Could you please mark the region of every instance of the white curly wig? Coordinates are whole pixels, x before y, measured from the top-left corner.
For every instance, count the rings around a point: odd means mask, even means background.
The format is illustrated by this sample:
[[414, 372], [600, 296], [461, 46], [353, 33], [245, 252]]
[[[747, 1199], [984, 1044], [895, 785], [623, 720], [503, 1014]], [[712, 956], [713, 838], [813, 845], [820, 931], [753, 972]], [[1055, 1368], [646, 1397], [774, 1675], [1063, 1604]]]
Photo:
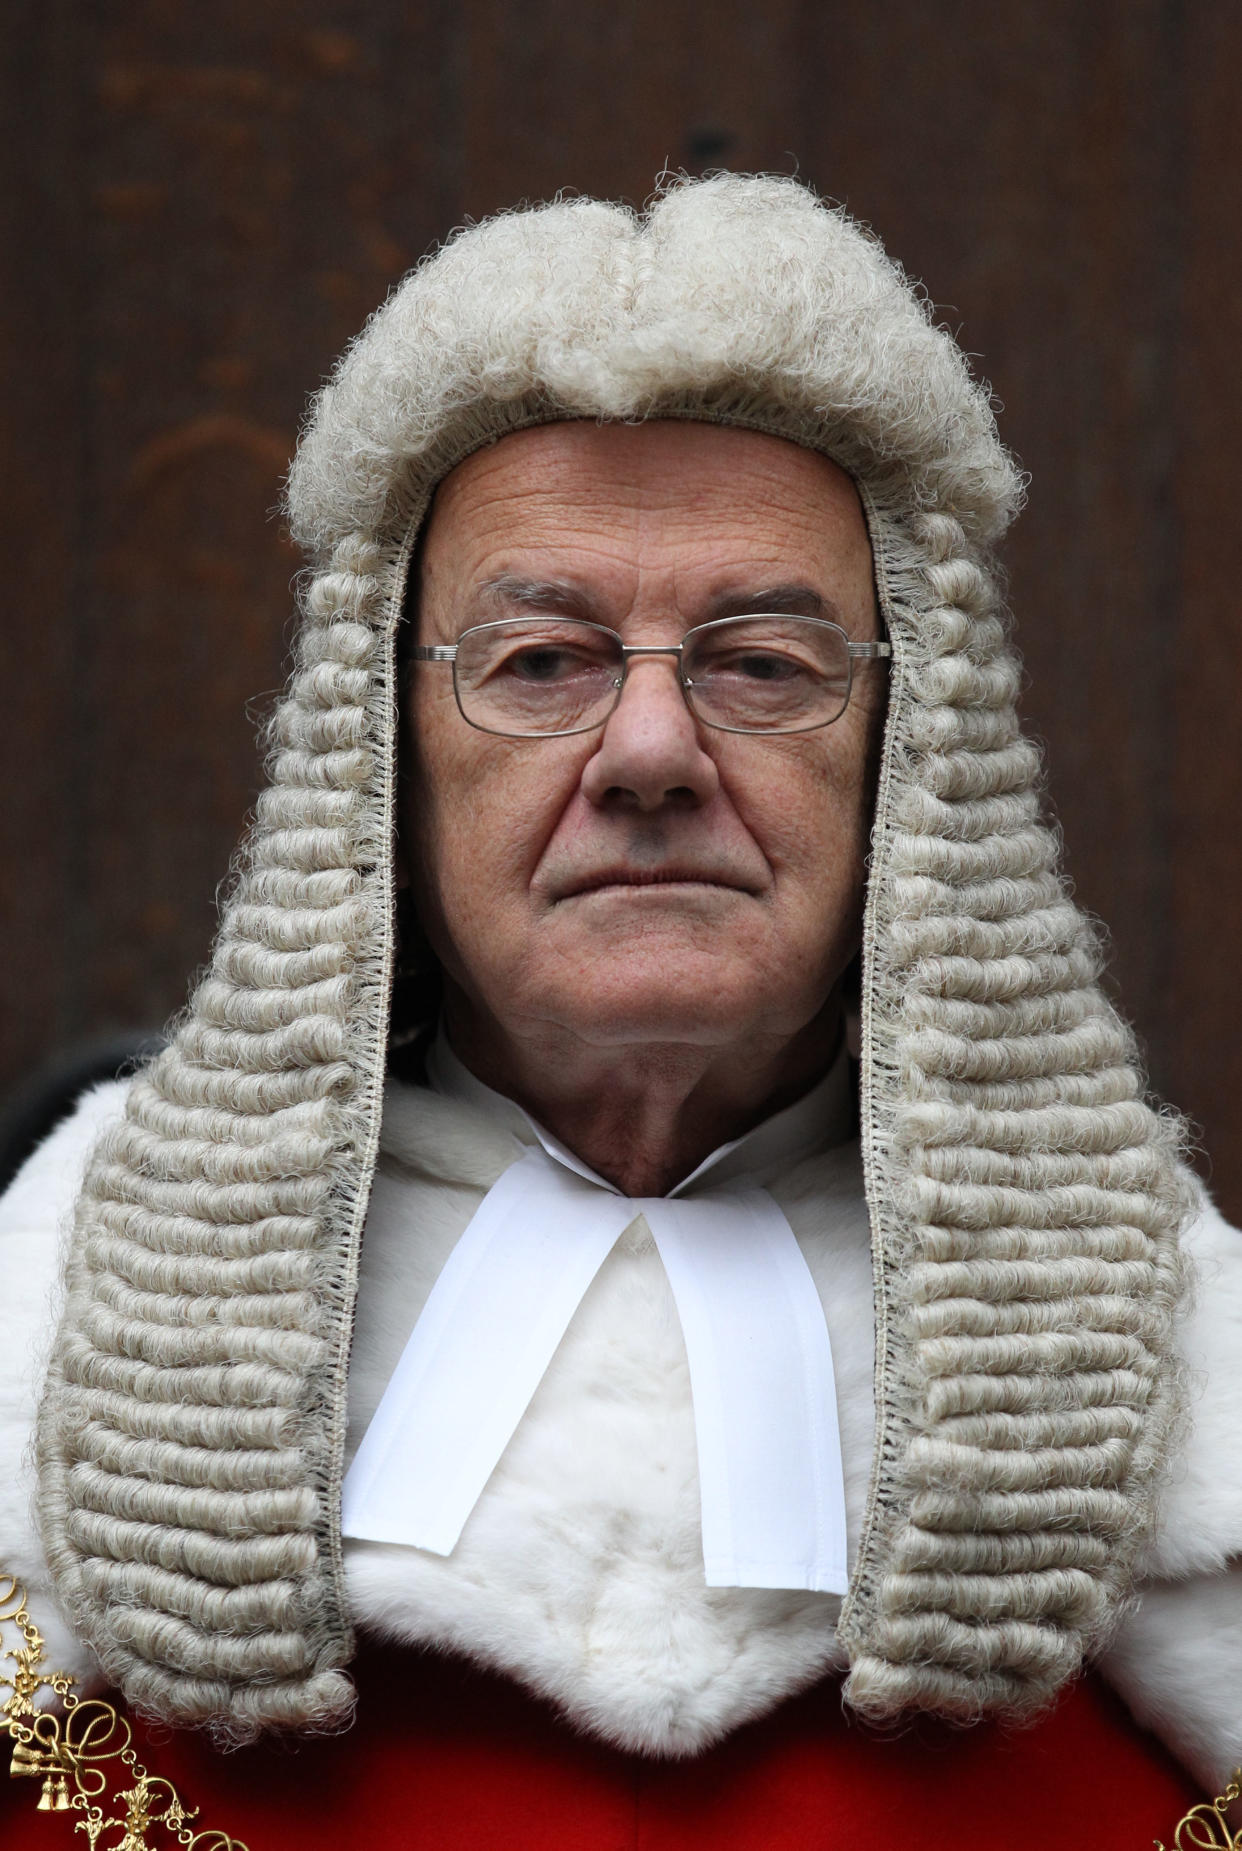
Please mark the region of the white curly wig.
[[40, 1501], [45, 1543], [67, 1614], [132, 1701], [150, 1713], [231, 1731], [324, 1725], [349, 1713], [351, 1652], [339, 1528], [346, 1378], [358, 1252], [377, 1146], [393, 958], [394, 653], [412, 547], [437, 482], [466, 455], [512, 431], [549, 420], [683, 418], [756, 428], [828, 454], [857, 482], [871, 534], [878, 594], [894, 655], [864, 926], [861, 1122], [875, 1269], [877, 1445], [866, 1530], [838, 1629], [851, 1659], [846, 1698], [868, 1714], [1022, 1712], [1043, 1703], [1107, 1634], [1147, 1527], [1175, 1398], [1170, 1342], [1184, 1204], [1170, 1125], [1147, 1105], [1130, 1038], [1098, 986], [1098, 950], [1058, 871], [1056, 835], [1040, 817], [1038, 754], [1015, 720], [1016, 660], [1007, 645], [989, 551], [1019, 504], [1020, 482], [964, 358], [875, 240], [793, 180], [721, 176], [672, 184], [644, 214], [585, 199], [500, 216], [464, 231], [408, 277], [366, 327], [315, 404], [290, 477], [289, 517], [313, 565], [293, 677], [274, 719], [271, 768], [206, 972], [164, 1053], [132, 1082], [125, 1121], [97, 1147], [77, 1215], [63, 1319], [41, 1414]]

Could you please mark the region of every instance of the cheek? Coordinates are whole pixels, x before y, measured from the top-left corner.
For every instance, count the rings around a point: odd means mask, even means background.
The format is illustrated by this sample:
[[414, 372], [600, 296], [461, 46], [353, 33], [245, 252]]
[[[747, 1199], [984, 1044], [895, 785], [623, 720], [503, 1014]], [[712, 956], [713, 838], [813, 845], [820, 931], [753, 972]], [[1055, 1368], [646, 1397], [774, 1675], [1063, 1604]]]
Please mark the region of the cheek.
[[866, 730], [792, 740], [774, 751], [769, 743], [766, 760], [731, 766], [722, 777], [739, 815], [766, 855], [785, 903], [827, 922], [854, 903], [861, 890], [871, 811]]
[[448, 716], [436, 707], [421, 718], [420, 745], [411, 748], [412, 772], [404, 822], [415, 845], [418, 899], [425, 918], [440, 917], [450, 935], [471, 935], [483, 927], [494, 928], [526, 900], [534, 867], [576, 781], [574, 768], [556, 764], [545, 745], [538, 750], [471, 730], [454, 710]]

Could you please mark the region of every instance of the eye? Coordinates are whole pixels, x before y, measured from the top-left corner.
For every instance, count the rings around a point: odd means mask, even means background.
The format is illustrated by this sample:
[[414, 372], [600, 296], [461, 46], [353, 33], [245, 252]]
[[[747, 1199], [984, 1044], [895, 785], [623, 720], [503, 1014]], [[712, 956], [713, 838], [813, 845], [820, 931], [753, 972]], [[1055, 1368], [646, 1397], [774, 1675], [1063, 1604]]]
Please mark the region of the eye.
[[762, 682], [777, 682], [794, 678], [806, 673], [806, 665], [789, 656], [773, 651], [746, 650], [729, 655], [723, 655], [710, 665], [713, 673], [734, 673], [746, 679]]
[[757, 686], [777, 686], [798, 682], [815, 673], [814, 667], [794, 652], [781, 649], [719, 645], [709, 650], [701, 651], [694, 665], [694, 676], [697, 681], [729, 678]]
[[552, 688], [615, 672], [606, 642], [589, 629], [576, 632], [570, 624], [515, 629], [493, 626], [474, 632], [458, 660], [471, 683], [502, 682], [514, 689]]
[[581, 667], [581, 660], [567, 649], [544, 646], [527, 648], [513, 653], [504, 665], [506, 672], [520, 679], [540, 683], [553, 682], [571, 674]]

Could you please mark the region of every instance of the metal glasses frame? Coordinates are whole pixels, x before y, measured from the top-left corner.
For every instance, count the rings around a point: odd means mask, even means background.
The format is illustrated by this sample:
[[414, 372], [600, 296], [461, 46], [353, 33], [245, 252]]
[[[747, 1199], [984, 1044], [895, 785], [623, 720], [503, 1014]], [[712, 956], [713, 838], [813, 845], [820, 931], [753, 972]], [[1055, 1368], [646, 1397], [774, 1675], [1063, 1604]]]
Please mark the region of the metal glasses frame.
[[[892, 644], [886, 640], [859, 642], [850, 639], [842, 627], [831, 620], [763, 611], [712, 620], [689, 630], [678, 645], [625, 645], [616, 631], [586, 619], [560, 618], [555, 621], [574, 623], [614, 639], [621, 652], [621, 674], [615, 679], [613, 699], [606, 713], [588, 725], [536, 733], [515, 732], [484, 726], [469, 716], [462, 703], [456, 668], [459, 647], [468, 637], [487, 630], [508, 629], [529, 622], [532, 627], [548, 620], [516, 618], [471, 626], [454, 645], [413, 645], [408, 653], [411, 661], [452, 663], [454, 693], [459, 712], [468, 725], [494, 736], [520, 738], [548, 738], [572, 736], [598, 730], [605, 726], [620, 703], [632, 658], [666, 655], [678, 658], [677, 679], [687, 706], [698, 722], [719, 731], [749, 736], [791, 736], [834, 724], [846, 711], [852, 691], [854, 661], [892, 658]], [[763, 620], [790, 621], [834, 631], [846, 644], [851, 672], [840, 710], [830, 719], [791, 729], [735, 727], [707, 718], [695, 708], [691, 693], [694, 684], [680, 669], [685, 646], [704, 633], [737, 623]]]

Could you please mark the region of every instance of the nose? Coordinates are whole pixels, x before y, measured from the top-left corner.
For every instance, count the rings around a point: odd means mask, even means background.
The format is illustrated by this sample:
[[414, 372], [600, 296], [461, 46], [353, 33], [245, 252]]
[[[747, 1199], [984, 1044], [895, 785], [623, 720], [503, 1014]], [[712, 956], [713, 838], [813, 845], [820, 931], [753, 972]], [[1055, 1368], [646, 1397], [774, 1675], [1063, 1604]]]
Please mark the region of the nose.
[[619, 702], [607, 722], [596, 750], [583, 771], [582, 792], [597, 807], [615, 806], [651, 813], [667, 804], [692, 809], [708, 802], [720, 786], [716, 763], [703, 747], [699, 728], [684, 699], [677, 673], [676, 656], [631, 660]]

